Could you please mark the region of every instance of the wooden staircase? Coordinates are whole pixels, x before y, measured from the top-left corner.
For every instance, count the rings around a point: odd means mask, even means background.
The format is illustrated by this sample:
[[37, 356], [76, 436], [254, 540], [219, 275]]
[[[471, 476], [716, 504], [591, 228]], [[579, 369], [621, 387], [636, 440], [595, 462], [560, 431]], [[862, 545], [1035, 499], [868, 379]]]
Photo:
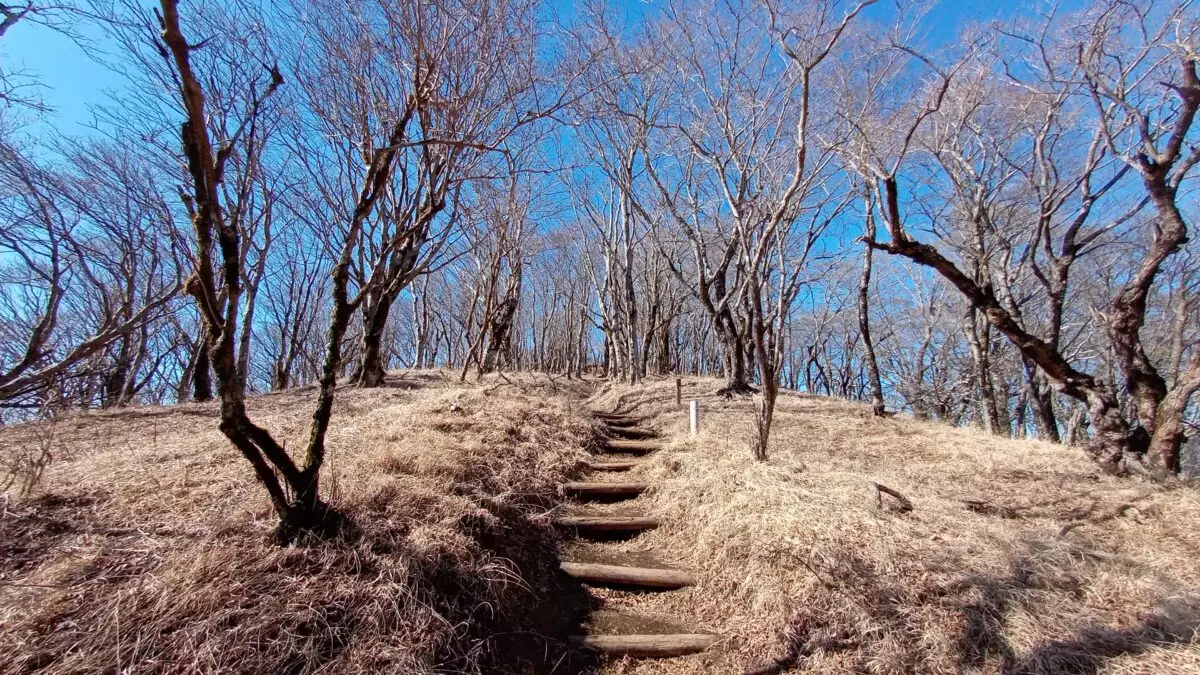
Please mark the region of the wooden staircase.
[[[556, 519], [556, 524], [582, 538], [600, 541], [634, 536], [659, 526], [659, 519], [645, 515], [631, 502], [652, 488], [647, 483], [623, 479], [619, 472], [633, 471], [641, 462], [641, 458], [665, 447], [654, 430], [640, 426], [645, 419], [617, 413], [594, 413], [604, 423], [607, 439], [602, 450], [605, 456], [589, 463], [588, 468], [596, 474], [591, 480], [565, 483], [563, 493], [582, 503], [579, 508]], [[638, 617], [616, 615], [610, 611], [591, 616], [582, 634], [572, 637], [572, 642], [581, 648], [605, 655], [644, 658], [668, 658], [703, 652], [718, 640], [717, 636], [700, 632], [687, 632], [665, 622], [647, 622]], [[560, 568], [564, 574], [588, 586], [648, 592], [667, 592], [696, 584], [696, 578], [689, 572], [665, 567], [636, 565], [577, 559], [561, 561]], [[628, 502], [628, 510], [592, 511], [585, 502]]]

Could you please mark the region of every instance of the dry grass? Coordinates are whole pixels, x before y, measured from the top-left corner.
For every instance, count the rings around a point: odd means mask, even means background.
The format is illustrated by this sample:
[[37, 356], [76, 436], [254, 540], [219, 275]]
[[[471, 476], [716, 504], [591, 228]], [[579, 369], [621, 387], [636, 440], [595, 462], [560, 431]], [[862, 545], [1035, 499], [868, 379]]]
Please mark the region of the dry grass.
[[[652, 424], [670, 435], [673, 444], [634, 472], [656, 486], [645, 507], [665, 520], [663, 527], [623, 546], [699, 572], [698, 587], [667, 594], [607, 594], [606, 605], [626, 612], [677, 617], [690, 628], [717, 632], [725, 638], [715, 653], [664, 662], [613, 663], [611, 673], [803, 672], [942, 673], [1200, 673], [1200, 493], [1189, 487], [1164, 488], [1102, 475], [1076, 450], [1035, 442], [997, 439], [978, 432], [902, 418], [874, 420], [863, 405], [794, 394], [781, 396], [770, 461], [758, 464], [751, 459], [752, 401], [721, 402], [712, 395], [721, 384], [713, 379], [688, 381], [685, 397], [702, 400], [702, 433], [694, 441], [686, 437], [686, 413], [674, 410], [674, 381], [607, 389], [592, 401], [593, 406], [653, 413]], [[901, 492], [916, 508], [906, 513], [888, 496], [877, 506], [873, 481]]]
[[[555, 535], [538, 515], [553, 507], [557, 482], [578, 467], [592, 430], [570, 392], [540, 376], [514, 376], [512, 385], [490, 378], [480, 385], [456, 385], [453, 376], [426, 371], [392, 379], [385, 389], [340, 391], [329, 446], [325, 496], [357, 526], [346, 540], [280, 549], [269, 542], [274, 519], [264, 492], [215, 427], [215, 406], [198, 404], [71, 416], [55, 424], [55, 456], [38, 489], [28, 496], [0, 495], [0, 672], [90, 673], [95, 672], [493, 672], [524, 669], [525, 653], [553, 654], [555, 646], [520, 639], [528, 631], [546, 633], [535, 597], [553, 597]], [[301, 447], [307, 432], [313, 391], [260, 396], [250, 402], [251, 415], [291, 447]], [[16, 452], [44, 435], [44, 428], [28, 425], [0, 430], [0, 452]]]
[[[355, 522], [357, 532], [343, 541], [281, 549], [269, 543], [273, 519], [264, 493], [215, 428], [213, 406], [189, 405], [70, 416], [53, 427], [54, 459], [32, 495], [0, 495], [0, 672], [522, 672], [579, 672], [587, 663], [557, 660], [565, 653], [557, 640], [580, 593], [554, 575], [556, 539], [543, 516], [556, 507], [556, 484], [578, 470], [592, 430], [576, 398], [586, 393], [534, 375], [461, 387], [435, 371], [395, 378], [387, 389], [341, 392], [331, 441], [326, 496]], [[687, 439], [685, 415], [673, 407], [673, 381], [607, 389], [590, 402], [596, 407], [638, 407], [673, 441], [635, 472], [656, 487], [642, 502], [666, 524], [609, 553], [648, 556], [698, 571], [699, 586], [666, 594], [598, 591], [607, 609], [674, 620], [724, 636], [716, 651], [682, 660], [608, 663], [613, 673], [856, 672], [891, 673], [1200, 673], [1200, 530], [1200, 493], [1102, 476], [1076, 451], [904, 419], [877, 420], [861, 405], [788, 394], [781, 401], [770, 462], [750, 460], [751, 401], [720, 402], [712, 379], [686, 385], [705, 410], [700, 438]], [[303, 444], [313, 392], [260, 396], [251, 403], [252, 415], [293, 447]], [[50, 436], [44, 425], [0, 429], [0, 453], [21, 452]], [[915, 505], [905, 513], [890, 496], [875, 500], [874, 481], [895, 489]]]

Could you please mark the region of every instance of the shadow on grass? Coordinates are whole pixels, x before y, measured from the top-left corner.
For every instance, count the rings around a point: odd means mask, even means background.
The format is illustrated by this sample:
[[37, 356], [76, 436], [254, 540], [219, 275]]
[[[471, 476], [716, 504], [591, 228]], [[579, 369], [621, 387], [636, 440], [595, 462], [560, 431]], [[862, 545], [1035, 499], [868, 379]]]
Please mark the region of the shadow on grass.
[[[535, 525], [518, 508], [493, 505], [487, 509], [499, 519], [499, 527], [472, 520], [461, 525], [481, 546], [512, 563], [519, 572], [525, 584], [509, 593], [507, 606], [489, 609], [490, 619], [472, 622], [472, 639], [477, 642], [485, 672], [537, 675], [585, 673], [592, 672], [597, 664], [595, 656], [571, 646], [569, 637], [576, 633], [589, 614], [590, 596], [581, 584], [560, 573], [556, 533], [544, 526]], [[462, 588], [462, 579], [444, 579], [443, 590], [453, 597], [455, 587]]]
[[1032, 650], [1027, 656], [1005, 666], [1003, 672], [1010, 675], [1049, 675], [1053, 674], [1092, 675], [1100, 672], [1108, 660], [1124, 656], [1141, 654], [1149, 649], [1188, 644], [1195, 640], [1200, 626], [1200, 597], [1176, 597], [1160, 601], [1155, 612], [1142, 618], [1138, 626], [1119, 630], [1104, 626], [1087, 627], [1068, 638], [1045, 643]]
[[[1028, 541], [1026, 549], [1010, 559], [1008, 574], [1001, 576], [970, 575], [947, 586], [921, 588], [900, 578], [886, 579], [857, 554], [849, 553], [817, 570], [829, 592], [810, 595], [779, 638], [786, 648], [781, 656], [746, 671], [747, 675], [773, 675], [804, 670], [810, 657], [848, 652], [847, 661], [863, 668], [876, 663], [880, 653], [887, 653], [888, 667], [910, 672], [998, 672], [1007, 675], [1097, 675], [1111, 659], [1144, 653], [1150, 649], [1192, 644], [1200, 629], [1200, 596], [1177, 596], [1163, 599], [1133, 627], [1086, 626], [1066, 638], [1043, 641], [1026, 654], [1019, 656], [1004, 634], [1009, 613], [1021, 609], [1031, 590], [1070, 596], [1083, 593], [1084, 583], [1058, 555], [1062, 553]], [[944, 626], [958, 626], [950, 663], [925, 651], [914, 637], [930, 629], [920, 624], [921, 605], [933, 605], [947, 620]]]
[[0, 518], [0, 575], [6, 576], [36, 567], [44, 561], [60, 553], [60, 546], [83, 530], [95, 533], [96, 525], [90, 521], [88, 515], [99, 498], [94, 495], [81, 493], [77, 494], [45, 494], [31, 500], [17, 508], [5, 508]]

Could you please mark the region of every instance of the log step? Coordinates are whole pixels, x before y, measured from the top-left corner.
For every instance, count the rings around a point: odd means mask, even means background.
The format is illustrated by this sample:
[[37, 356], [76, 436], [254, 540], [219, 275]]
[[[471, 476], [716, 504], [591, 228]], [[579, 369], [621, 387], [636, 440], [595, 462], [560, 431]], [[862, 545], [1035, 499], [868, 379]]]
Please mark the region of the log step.
[[614, 427], [610, 426], [609, 433], [613, 435], [628, 439], [643, 439], [654, 438], [659, 435], [656, 431], [648, 429], [633, 427]]
[[582, 533], [607, 533], [611, 534], [628, 533], [636, 533], [656, 528], [659, 524], [658, 518], [639, 516], [561, 516], [554, 522], [562, 527], [572, 528]]
[[641, 462], [637, 460], [631, 460], [627, 461], [587, 462], [588, 469], [596, 471], [614, 472], [621, 471], [626, 471], [632, 469]]
[[606, 450], [610, 452], [619, 452], [640, 455], [645, 455], [660, 450], [665, 447], [665, 443], [659, 442], [640, 440], [631, 440], [613, 439], [607, 441], [605, 445]]
[[635, 426], [643, 421], [643, 419], [635, 417], [597, 414], [596, 416], [607, 425], [611, 427], [628, 427]]
[[578, 497], [635, 497], [645, 492], [648, 487], [645, 483], [625, 482], [568, 482], [563, 485], [564, 492], [570, 495]]
[[613, 635], [579, 636], [571, 639], [574, 643], [586, 649], [612, 656], [625, 656], [647, 658], [665, 658], [698, 653], [705, 650], [717, 641], [717, 636], [705, 634], [651, 634], [649, 635]]
[[560, 563], [560, 569], [572, 578], [595, 584], [658, 589], [675, 589], [696, 584], [692, 574], [678, 570], [655, 568], [628, 567], [615, 565], [564, 561]]
[[630, 418], [636, 416], [631, 412], [601, 411], [593, 411], [594, 416], [602, 418], [622, 418], [620, 419]]

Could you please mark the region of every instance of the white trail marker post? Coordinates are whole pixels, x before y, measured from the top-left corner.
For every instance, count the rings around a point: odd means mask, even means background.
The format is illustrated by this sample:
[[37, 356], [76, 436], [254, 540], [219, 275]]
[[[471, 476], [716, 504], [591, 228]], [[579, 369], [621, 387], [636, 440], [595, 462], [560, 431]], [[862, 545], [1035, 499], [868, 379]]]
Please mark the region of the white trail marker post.
[[690, 400], [689, 420], [690, 434], [695, 437], [699, 432], [699, 425], [700, 421], [698, 400]]

